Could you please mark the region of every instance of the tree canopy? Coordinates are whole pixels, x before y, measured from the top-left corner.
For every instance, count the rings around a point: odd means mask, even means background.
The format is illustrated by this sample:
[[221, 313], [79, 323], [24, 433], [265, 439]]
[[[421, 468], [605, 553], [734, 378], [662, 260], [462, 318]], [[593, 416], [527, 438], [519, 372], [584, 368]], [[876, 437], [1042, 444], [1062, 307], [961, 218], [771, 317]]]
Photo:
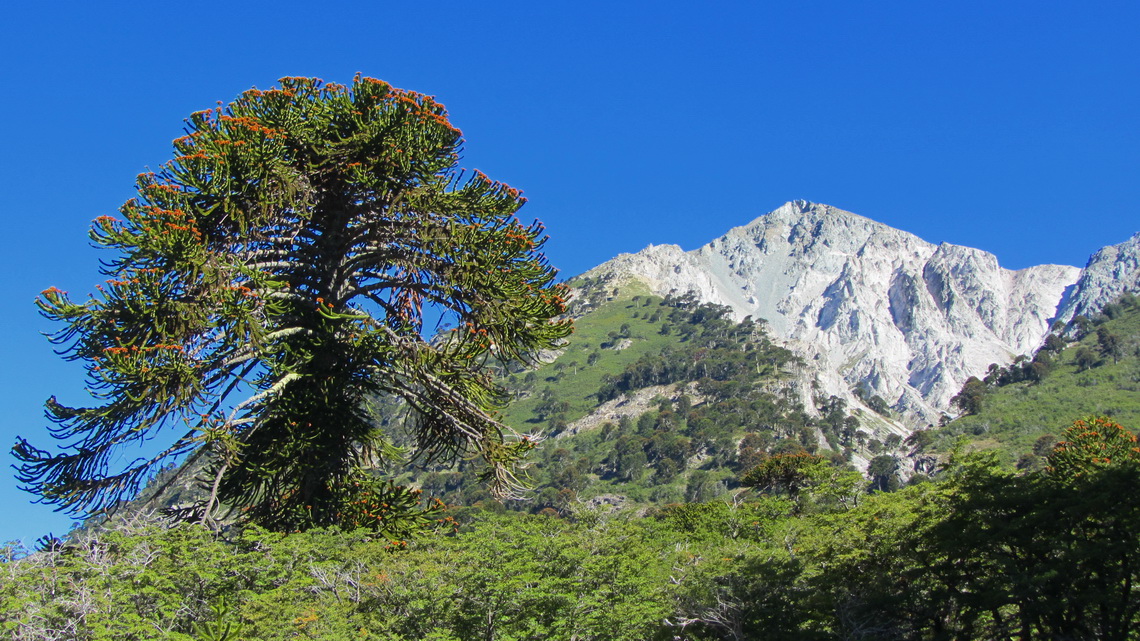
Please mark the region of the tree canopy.
[[954, 451], [933, 479], [888, 492], [873, 491], [858, 476], [805, 456], [769, 466], [822, 472], [795, 497], [749, 493], [707, 502], [664, 505], [644, 513], [597, 511], [579, 502], [567, 520], [548, 507], [540, 515], [496, 514], [490, 505], [455, 508], [459, 529], [455, 536], [421, 538], [405, 546], [334, 527], [281, 536], [252, 525], [216, 537], [202, 528], [156, 523], [145, 515], [133, 514], [34, 553], [20, 544], [0, 545], [0, 627], [20, 638], [106, 640], [239, 638], [266, 641], [302, 638], [675, 640], [702, 641], [717, 639], [855, 640], [1136, 639], [1140, 621], [1140, 451], [1132, 433], [1106, 417], [1076, 421], [1048, 456], [1050, 467], [1017, 471], [1002, 467], [995, 451]]
[[[339, 522], [364, 494], [387, 508], [408, 498], [399, 487], [378, 486], [361, 470], [380, 466], [397, 453], [368, 410], [371, 398], [400, 398], [417, 457], [476, 457], [499, 488], [512, 486], [511, 466], [532, 443], [506, 427], [496, 417], [503, 398], [485, 366], [490, 362], [528, 361], [569, 334], [571, 325], [562, 319], [566, 293], [540, 251], [545, 238], [540, 222], [524, 225], [513, 215], [525, 201], [518, 189], [457, 167], [463, 137], [436, 99], [358, 75], [350, 87], [310, 78], [282, 78], [278, 89], [246, 91], [230, 104], [192, 114], [168, 164], [137, 178], [138, 195], [120, 207], [120, 217], [97, 217], [89, 234], [96, 245], [117, 253], [103, 264], [107, 282], [81, 303], [52, 287], [36, 300], [43, 314], [65, 326], [52, 337], [63, 357], [84, 363], [95, 404], [74, 408], [52, 398], [46, 403], [52, 434], [62, 445], [54, 454], [19, 438], [14, 449], [21, 483], [45, 501], [77, 514], [103, 510], [132, 495], [154, 470], [192, 451], [205, 465], [209, 497], [197, 516], [209, 521], [221, 505], [242, 510], [251, 521], [288, 529]], [[165, 437], [166, 446], [156, 454], [117, 464], [127, 447]]]

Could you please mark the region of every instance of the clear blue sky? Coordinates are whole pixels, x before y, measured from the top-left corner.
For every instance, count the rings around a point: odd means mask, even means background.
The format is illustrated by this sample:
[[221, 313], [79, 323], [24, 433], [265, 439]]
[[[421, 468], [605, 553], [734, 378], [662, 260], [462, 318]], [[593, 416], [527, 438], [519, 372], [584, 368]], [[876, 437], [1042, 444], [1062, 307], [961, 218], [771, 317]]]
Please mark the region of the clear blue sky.
[[[468, 139], [463, 164], [524, 190], [531, 201], [520, 214], [545, 221], [552, 237], [547, 254], [567, 277], [649, 243], [676, 243], [689, 250], [794, 198], [823, 202], [864, 215], [923, 237], [990, 250], [1009, 268], [1045, 263], [1083, 264], [1091, 252], [1140, 231], [1138, 166], [1140, 67], [1140, 4], [1133, 2], [617, 2], [282, 2], [253, 3], [17, 2], [6, 7], [0, 32], [4, 95], [0, 105], [0, 208], [4, 218], [2, 323], [8, 357], [3, 369], [1, 443], [5, 451], [19, 433], [47, 445], [41, 402], [53, 393], [74, 404], [84, 401], [80, 369], [60, 363], [39, 333], [52, 329], [31, 306], [36, 293], [53, 284], [80, 296], [101, 281], [85, 232], [93, 217], [111, 213], [132, 194], [133, 176], [168, 159], [183, 118], [253, 86], [267, 88], [284, 75], [311, 75], [345, 83], [356, 71], [440, 98]], [[11, 475], [0, 475], [0, 541], [67, 531], [69, 522], [17, 491]]]

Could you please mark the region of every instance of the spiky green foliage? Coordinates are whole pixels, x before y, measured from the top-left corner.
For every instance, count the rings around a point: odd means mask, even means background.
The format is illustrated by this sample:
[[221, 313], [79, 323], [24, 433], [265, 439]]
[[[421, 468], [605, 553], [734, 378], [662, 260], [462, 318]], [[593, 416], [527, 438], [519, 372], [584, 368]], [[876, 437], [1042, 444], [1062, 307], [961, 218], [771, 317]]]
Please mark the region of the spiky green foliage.
[[823, 457], [805, 452], [786, 454], [777, 454], [767, 458], [742, 476], [741, 484], [747, 487], [752, 487], [765, 492], [772, 492], [794, 496], [811, 483], [819, 468], [826, 465]]
[[[201, 519], [210, 520], [219, 505], [240, 508], [254, 522], [287, 529], [335, 523], [359, 493], [349, 481], [362, 467], [381, 468], [393, 452], [369, 415], [365, 400], [386, 394], [403, 400], [418, 454], [426, 458], [476, 456], [500, 487], [512, 484], [511, 465], [531, 445], [496, 418], [502, 395], [485, 368], [487, 362], [529, 361], [536, 350], [550, 348], [570, 332], [569, 322], [553, 320], [565, 310], [563, 289], [541, 254], [543, 228], [513, 218], [525, 200], [518, 191], [476, 172], [468, 177], [457, 168], [462, 136], [435, 99], [358, 75], [351, 87], [305, 78], [283, 78], [279, 89], [247, 91], [229, 105], [192, 114], [168, 164], [138, 178], [138, 196], [121, 207], [121, 218], [100, 216], [90, 233], [94, 243], [115, 253], [102, 270], [110, 278], [98, 295], [77, 303], [55, 287], [36, 301], [45, 316], [66, 325], [53, 337], [65, 358], [85, 363], [95, 405], [71, 408], [51, 398], [46, 407], [63, 450], [55, 454], [18, 440], [19, 477], [28, 489], [64, 510], [86, 513], [111, 507], [166, 461], [192, 451], [211, 458]], [[115, 465], [124, 448], [177, 430], [161, 453], [124, 465]], [[456, 325], [445, 339], [426, 341], [438, 320]]]
[[1134, 434], [1119, 424], [1105, 417], [1094, 416], [1076, 421], [1063, 434], [1064, 440], [1057, 443], [1047, 459], [1048, 463], [1047, 470], [1053, 476], [1074, 483], [1079, 483], [1095, 476], [1099, 471], [1124, 465], [1136, 468], [1140, 463], [1140, 447]]

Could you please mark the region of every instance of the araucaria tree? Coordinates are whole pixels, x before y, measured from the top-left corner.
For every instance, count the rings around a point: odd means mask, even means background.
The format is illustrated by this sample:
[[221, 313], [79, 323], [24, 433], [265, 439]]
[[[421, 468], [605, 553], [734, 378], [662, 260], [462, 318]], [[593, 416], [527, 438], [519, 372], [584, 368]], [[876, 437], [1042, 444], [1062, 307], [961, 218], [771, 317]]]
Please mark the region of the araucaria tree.
[[[53, 435], [64, 444], [54, 454], [20, 439], [14, 448], [21, 482], [44, 500], [72, 513], [88, 514], [112, 507], [136, 491], [154, 470], [188, 452], [199, 459], [208, 496], [197, 515], [210, 522], [226, 507], [267, 526], [284, 529], [397, 517], [415, 502], [406, 490], [374, 482], [363, 470], [382, 467], [395, 451], [368, 411], [371, 398], [399, 398], [417, 455], [428, 459], [466, 457], [482, 462], [493, 484], [511, 486], [513, 464], [532, 443], [496, 420], [502, 396], [487, 370], [488, 361], [526, 361], [560, 342], [572, 329], [561, 316], [566, 293], [540, 251], [545, 238], [540, 223], [523, 225], [513, 216], [525, 200], [515, 188], [456, 168], [463, 139], [435, 99], [357, 75], [351, 87], [308, 78], [283, 78], [279, 89], [249, 90], [227, 106], [191, 114], [171, 162], [137, 180], [138, 195], [120, 207], [121, 217], [101, 216], [94, 221], [91, 239], [117, 255], [104, 263], [108, 279], [96, 295], [77, 303], [55, 287], [36, 300], [43, 314], [66, 325], [53, 338], [66, 358], [84, 362], [96, 404], [70, 408], [52, 398], [47, 404]], [[166, 435], [168, 447], [123, 466], [123, 449]]]

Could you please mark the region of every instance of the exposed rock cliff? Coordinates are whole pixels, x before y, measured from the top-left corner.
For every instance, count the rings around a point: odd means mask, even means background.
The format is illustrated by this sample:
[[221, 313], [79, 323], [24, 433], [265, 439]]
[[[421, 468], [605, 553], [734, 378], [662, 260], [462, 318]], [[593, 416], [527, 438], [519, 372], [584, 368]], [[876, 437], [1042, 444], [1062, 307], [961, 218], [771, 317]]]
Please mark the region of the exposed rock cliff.
[[1105, 247], [1094, 253], [1083, 270], [1075, 285], [1062, 303], [1059, 319], [1067, 322], [1077, 315], [1093, 316], [1106, 304], [1113, 301], [1126, 292], [1135, 292], [1140, 290], [1140, 232], [1123, 243]]
[[[624, 254], [584, 274], [614, 282], [638, 279], [656, 293], [694, 291], [701, 300], [730, 306], [737, 317], [765, 318], [774, 334], [807, 359], [822, 393], [849, 397], [856, 386], [883, 397], [897, 409], [916, 417], [934, 421], [968, 376], [983, 374], [990, 363], [1006, 363], [1019, 354], [1031, 352], [1046, 334], [1066, 291], [1078, 283], [1079, 268], [1046, 264], [1018, 271], [1002, 269], [993, 254], [952, 244], [933, 245], [913, 235], [829, 206], [794, 201], [689, 253], [674, 245], [652, 246], [636, 254]], [[1119, 252], [1098, 262], [1098, 274], [1131, 267]], [[1103, 293], [1103, 275], [1088, 288]], [[1099, 301], [1101, 295], [1089, 295], [1080, 300]]]

